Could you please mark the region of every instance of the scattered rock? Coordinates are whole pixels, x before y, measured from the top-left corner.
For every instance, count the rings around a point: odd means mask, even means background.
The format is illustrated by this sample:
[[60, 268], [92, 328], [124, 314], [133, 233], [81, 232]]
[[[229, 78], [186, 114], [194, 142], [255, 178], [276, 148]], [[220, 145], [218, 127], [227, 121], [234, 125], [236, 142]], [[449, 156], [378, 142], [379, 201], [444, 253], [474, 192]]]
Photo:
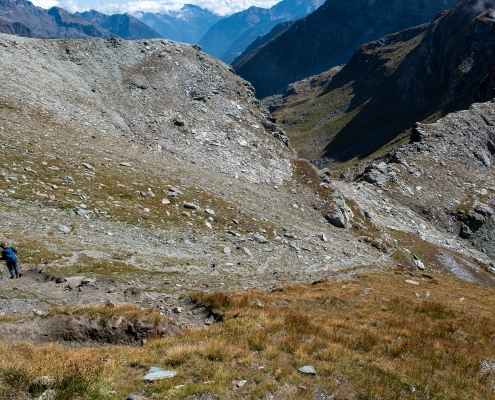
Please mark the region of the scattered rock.
[[54, 400], [56, 399], [56, 395], [55, 391], [50, 389], [51, 390], [46, 390], [43, 394], [35, 399], [36, 400]]
[[247, 380], [241, 380], [237, 382], [237, 387], [242, 388], [247, 382]]
[[419, 282], [412, 280], [408, 279], [406, 280], [405, 281], [405, 282], [413, 285], [419, 285]]
[[425, 270], [426, 267], [425, 266], [419, 258], [414, 255], [413, 254], [414, 262], [414, 263], [418, 269], [423, 270]]
[[162, 368], [156, 367], [151, 367], [147, 374], [141, 379], [146, 382], [150, 382], [160, 380], [173, 378], [177, 376], [177, 372], [172, 370], [163, 370]]
[[184, 208], [194, 210], [199, 210], [200, 208], [200, 207], [193, 203], [191, 203], [185, 202], [184, 204]]
[[178, 189], [174, 187], [170, 187], [169, 190], [169, 191], [177, 194], [178, 195], [183, 195], [183, 192]]
[[495, 370], [495, 362], [488, 360], [482, 360], [480, 364], [482, 373], [485, 374], [491, 371]]
[[289, 247], [293, 250], [294, 250], [297, 256], [297, 257], [301, 258], [302, 257], [302, 253], [300, 248], [297, 246], [293, 244], [290, 244]]
[[248, 248], [244, 247], [243, 248], [244, 252], [251, 258], [254, 258], [251, 252]]
[[37, 378], [33, 381], [33, 385], [38, 386], [40, 386], [46, 389], [51, 387], [55, 384], [57, 380], [55, 377], [51, 376], [42, 376], [38, 378]]
[[300, 368], [299, 369], [300, 372], [305, 374], [316, 375], [317, 373], [314, 367], [312, 366], [304, 366]]
[[68, 226], [64, 225], [60, 225], [59, 228], [60, 232], [65, 233], [63, 234], [68, 234], [72, 231], [71, 230]]
[[259, 243], [262, 244], [267, 243], [268, 241], [263, 235], [256, 233], [254, 234], [253, 235], [253, 239]]
[[96, 279], [94, 278], [85, 278], [81, 280], [80, 285], [81, 286], [87, 285], [91, 285], [95, 283], [96, 281]]
[[87, 169], [92, 171], [93, 169], [94, 171], [94, 167], [87, 163], [82, 163], [82, 167], [83, 166]]

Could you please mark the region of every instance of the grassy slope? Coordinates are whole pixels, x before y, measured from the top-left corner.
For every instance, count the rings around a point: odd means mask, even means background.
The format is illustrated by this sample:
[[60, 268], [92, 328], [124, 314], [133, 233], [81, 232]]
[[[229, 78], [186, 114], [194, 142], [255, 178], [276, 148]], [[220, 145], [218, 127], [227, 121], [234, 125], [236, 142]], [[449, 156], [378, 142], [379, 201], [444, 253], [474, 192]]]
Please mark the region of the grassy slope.
[[[276, 392], [280, 398], [311, 398], [318, 393], [334, 394], [335, 398], [348, 399], [491, 398], [495, 382], [495, 371], [484, 371], [482, 362], [495, 360], [492, 342], [495, 331], [495, 291], [440, 275], [431, 276], [398, 272], [395, 274], [368, 274], [351, 281], [323, 282], [316, 284], [281, 288], [271, 293], [253, 291], [229, 294], [192, 293], [199, 303], [208, 305], [224, 314], [224, 322], [205, 329], [185, 333], [182, 338], [157, 339], [142, 347], [110, 347], [94, 349], [69, 349], [56, 346], [35, 347], [21, 343], [0, 345], [3, 356], [0, 360], [0, 390], [8, 398], [25, 398], [32, 379], [42, 375], [56, 376], [59, 398], [77, 398], [120, 399], [131, 393], [141, 392], [151, 398], [183, 398], [208, 392], [220, 398], [257, 398]], [[141, 378], [151, 365], [179, 371], [176, 378], [150, 384], [141, 383]], [[302, 375], [297, 369], [304, 365], [313, 365], [318, 372], [317, 376]], [[233, 383], [244, 378], [248, 382], [240, 389]], [[405, 279], [412, 279], [420, 285], [408, 284]]]

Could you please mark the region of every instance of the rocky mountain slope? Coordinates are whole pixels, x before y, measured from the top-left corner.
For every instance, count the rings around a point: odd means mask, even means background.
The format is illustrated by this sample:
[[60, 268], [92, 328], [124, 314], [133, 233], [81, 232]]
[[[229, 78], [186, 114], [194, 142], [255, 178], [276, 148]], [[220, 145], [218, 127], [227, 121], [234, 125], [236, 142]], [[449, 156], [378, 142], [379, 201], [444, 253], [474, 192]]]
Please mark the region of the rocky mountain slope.
[[[54, 304], [70, 305], [130, 302], [158, 309], [165, 315], [175, 315], [174, 307], [186, 307], [185, 291], [192, 289], [229, 290], [236, 288], [273, 288], [285, 282], [308, 282], [322, 277], [349, 276], [365, 271], [383, 271], [391, 268], [424, 269], [426, 273], [450, 273], [490, 287], [495, 285], [489, 266], [494, 260], [460, 236], [456, 236], [420, 209], [403, 204], [390, 195], [387, 187], [380, 188], [366, 181], [354, 183], [331, 181], [326, 173], [319, 174], [306, 162], [298, 159], [287, 143], [287, 138], [255, 97], [252, 85], [235, 75], [230, 67], [200, 51], [198, 47], [165, 40], [125, 41], [116, 38], [108, 39], [40, 41], [0, 35], [0, 135], [3, 148], [1, 202], [2, 239], [20, 250], [22, 269], [36, 268], [29, 279], [1, 280], [2, 309], [10, 313], [43, 310]], [[19, 302], [14, 286], [24, 294]]]
[[465, 1], [444, 13], [429, 25], [417, 27], [383, 38], [360, 47], [351, 60], [337, 75], [311, 88], [312, 78], [291, 86], [279, 103], [284, 105], [276, 113], [289, 133], [293, 133], [293, 143], [303, 156], [312, 159], [323, 159], [317, 163], [354, 162], [408, 137], [415, 121], [434, 121], [450, 111], [468, 108], [473, 102], [490, 100], [493, 96], [493, 71], [495, 67], [491, 53], [491, 44], [494, 40], [493, 1], [486, 1], [481, 8], [475, 8], [476, 1]]
[[230, 63], [244, 51], [257, 37], [269, 33], [278, 23], [289, 21], [296, 20], [305, 16], [317, 9], [323, 2], [323, 0], [283, 0], [269, 9], [262, 8], [253, 6], [246, 10], [234, 14], [218, 22], [212, 26], [199, 42], [207, 53], [212, 55], [226, 62]]
[[94, 22], [111, 33], [127, 40], [161, 38], [160, 34], [128, 13], [120, 14], [107, 15], [94, 10], [90, 10], [82, 13], [76, 13], [74, 14]]
[[26, 37], [36, 38], [37, 37], [28, 27], [21, 23], [17, 22], [12, 23], [0, 18], [0, 33], [4, 33], [21, 36]]
[[475, 103], [469, 110], [452, 113], [433, 124], [417, 124], [412, 131], [410, 143], [397, 148], [378, 159], [359, 174], [360, 178], [381, 187], [388, 187], [390, 195], [400, 203], [427, 216], [427, 220], [456, 237], [460, 237], [495, 260], [495, 127], [495, 103], [491, 101], [486, 103]]
[[191, 4], [186, 4], [178, 11], [170, 11], [167, 13], [148, 13], [140, 12], [136, 13], [136, 17], [156, 31], [159, 32], [162, 37], [177, 41], [194, 44], [199, 42], [211, 26], [223, 18], [207, 10]]
[[0, 14], [1, 18], [13, 24], [18, 22], [30, 30], [20, 30], [17, 34], [24, 33], [36, 36], [42, 38], [69, 38], [110, 37], [111, 33], [101, 27], [93, 22], [79, 16], [70, 13], [59, 7], [53, 7], [48, 10], [35, 6], [29, 0], [0, 0]]
[[440, 1], [424, 0], [419, 1], [405, 0], [380, 0], [365, 2], [346, 2], [338, 0], [329, 0], [312, 14], [297, 22], [286, 31], [260, 49], [255, 50], [255, 54], [249, 55], [234, 65], [237, 73], [252, 83], [256, 90], [259, 98], [284, 92], [288, 84], [324, 71], [332, 67], [348, 62], [357, 47], [365, 43], [419, 24], [429, 22], [439, 11], [451, 8], [459, 0], [444, 0]]

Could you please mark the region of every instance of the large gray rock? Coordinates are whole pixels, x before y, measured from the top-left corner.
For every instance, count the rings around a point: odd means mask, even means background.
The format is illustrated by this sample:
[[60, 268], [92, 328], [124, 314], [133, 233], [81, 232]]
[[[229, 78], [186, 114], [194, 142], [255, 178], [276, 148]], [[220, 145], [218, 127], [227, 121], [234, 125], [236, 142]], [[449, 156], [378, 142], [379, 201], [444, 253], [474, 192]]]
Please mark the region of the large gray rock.
[[165, 370], [161, 368], [152, 366], [148, 372], [142, 379], [143, 381], [148, 382], [159, 380], [174, 378], [177, 374], [177, 372], [172, 370]]
[[333, 202], [327, 205], [324, 213], [324, 217], [328, 222], [337, 227], [345, 229], [349, 227], [353, 217], [353, 212], [347, 205], [343, 196], [341, 193], [336, 193], [333, 198]]
[[300, 368], [299, 369], [300, 372], [305, 374], [316, 375], [317, 373], [314, 367], [312, 366], [304, 366]]

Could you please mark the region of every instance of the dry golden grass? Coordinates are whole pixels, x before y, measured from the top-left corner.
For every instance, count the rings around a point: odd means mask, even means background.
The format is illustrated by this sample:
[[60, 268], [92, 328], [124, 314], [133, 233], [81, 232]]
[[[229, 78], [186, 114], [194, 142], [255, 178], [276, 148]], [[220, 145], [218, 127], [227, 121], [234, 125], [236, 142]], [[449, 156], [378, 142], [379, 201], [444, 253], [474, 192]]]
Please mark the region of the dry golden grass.
[[[495, 291], [440, 275], [429, 277], [418, 274], [370, 274], [355, 280], [283, 287], [272, 293], [252, 291], [229, 294], [191, 293], [194, 300], [222, 312], [224, 322], [205, 329], [185, 332], [184, 337], [159, 339], [139, 348], [118, 346], [101, 348], [69, 349], [58, 346], [36, 347], [24, 344], [0, 344], [0, 391], [7, 398], [27, 398], [30, 390], [39, 393], [29, 383], [38, 376], [51, 375], [57, 378], [56, 388], [60, 398], [122, 399], [130, 393], [141, 393], [151, 398], [190, 398], [194, 395], [208, 392], [219, 398], [259, 398], [271, 393], [278, 393], [279, 398], [312, 398], [315, 392], [331, 394], [340, 399], [488, 399], [494, 397], [495, 371], [482, 371], [481, 364], [484, 360], [495, 361]], [[145, 385], [140, 379], [151, 365], [177, 370], [177, 378]], [[302, 375], [297, 369], [304, 365], [313, 365], [318, 372], [317, 376]], [[249, 382], [239, 389], [233, 382], [244, 379]], [[419, 285], [406, 284], [406, 279], [415, 280]]]

